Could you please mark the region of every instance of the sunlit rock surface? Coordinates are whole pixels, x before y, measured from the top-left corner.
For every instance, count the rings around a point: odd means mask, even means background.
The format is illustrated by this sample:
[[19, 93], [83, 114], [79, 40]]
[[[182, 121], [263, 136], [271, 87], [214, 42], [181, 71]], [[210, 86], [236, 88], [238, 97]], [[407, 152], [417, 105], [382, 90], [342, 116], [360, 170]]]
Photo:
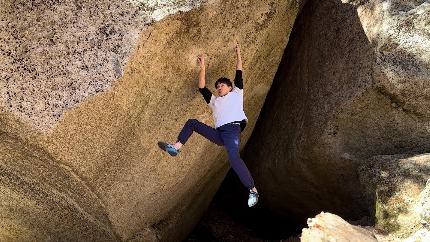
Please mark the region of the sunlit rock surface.
[[301, 242], [328, 242], [332, 241], [343, 242], [374, 242], [378, 241], [374, 235], [369, 231], [365, 229], [358, 226], [354, 226], [350, 224], [339, 216], [329, 213], [322, 212], [315, 217], [307, 220], [308, 228], [303, 229], [300, 239]]
[[396, 0], [375, 0], [373, 1], [358, 1], [361, 3], [356, 3], [358, 16], [365, 32], [370, 42], [374, 47], [376, 58], [374, 68], [374, 77], [375, 85], [381, 93], [389, 97], [397, 108], [421, 121], [427, 120], [430, 116], [429, 101], [430, 94], [428, 81], [430, 77], [430, 30], [429, 22], [430, 16], [430, 2], [425, 0], [410, 1]]
[[74, 1], [6, 1], [0, 2], [0, 72], [1, 102], [5, 107], [16, 115], [40, 129], [47, 131], [54, 127], [65, 111], [75, 106], [96, 94], [110, 89], [115, 81], [123, 75], [124, 67], [135, 49], [137, 44], [140, 32], [152, 23], [178, 11], [185, 11], [198, 7], [202, 1], [196, 0], [182, 0], [160, 1], [143, 0], [105, 1], [88, 1], [84, 0]]
[[[1, 144], [0, 196], [2, 216], [0, 240], [67, 240], [71, 238], [84, 241], [134, 240], [163, 241], [182, 240], [201, 217], [229, 167], [224, 150], [196, 135], [191, 138], [178, 157], [173, 158], [161, 152], [157, 146], [158, 140], [175, 141], [177, 134], [188, 118], [196, 118], [212, 126], [212, 118], [208, 108], [197, 90], [197, 54], [204, 53], [207, 57], [207, 85], [212, 89], [215, 80], [221, 76], [233, 78], [235, 69], [235, 42], [241, 43], [244, 64], [245, 110], [250, 121], [242, 137], [242, 144], [246, 143], [252, 131], [288, 40], [290, 31], [302, 1], [228, 1], [210, 0], [203, 3], [199, 1], [176, 1], [169, 3], [162, 1], [97, 1], [93, 2], [77, 1], [0, 1], [0, 63], [1, 89], [0, 124]], [[159, 21], [164, 15], [177, 10], [191, 10], [170, 15]]]

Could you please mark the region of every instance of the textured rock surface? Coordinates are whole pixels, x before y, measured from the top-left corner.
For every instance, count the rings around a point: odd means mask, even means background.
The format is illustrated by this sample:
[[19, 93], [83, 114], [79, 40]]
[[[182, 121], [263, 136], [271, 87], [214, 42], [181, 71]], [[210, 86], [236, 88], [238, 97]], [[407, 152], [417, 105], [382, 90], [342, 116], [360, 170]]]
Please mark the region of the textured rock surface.
[[374, 197], [376, 205], [375, 210], [376, 223], [375, 227], [378, 231], [382, 231], [390, 235], [383, 240], [394, 239], [404, 240], [419, 231], [428, 231], [428, 227], [429, 221], [427, 216], [428, 212], [428, 202], [430, 198], [428, 192], [428, 186], [426, 187], [430, 180], [430, 154], [424, 154], [422, 155], [392, 155], [376, 156], [366, 161], [360, 169], [362, 183], [367, 185], [367, 197]]
[[[370, 196], [358, 176], [358, 164], [370, 162], [366, 159], [377, 155], [421, 153], [429, 150], [429, 115], [430, 59], [428, 54], [430, 35], [428, 22], [429, 4], [425, 1], [352, 1], [354, 5], [331, 0], [327, 1], [309, 1], [296, 24], [280, 68], [259, 118], [259, 122], [245, 151], [245, 159], [251, 163], [253, 173], [262, 193], [262, 204], [282, 214], [292, 212], [299, 221], [323, 211], [333, 212], [348, 220], [363, 224], [370, 223], [375, 215], [376, 196]], [[399, 190], [404, 183], [391, 184]], [[393, 165], [398, 164], [394, 158]]]
[[123, 68], [137, 43], [140, 32], [155, 20], [159, 20], [169, 14], [198, 7], [201, 1], [197, 0], [145, 1], [87, 1], [83, 0], [75, 1], [49, 1], [0, 1], [0, 74], [1, 100], [2, 104], [19, 117], [30, 122], [38, 128], [46, 131], [54, 127], [64, 112], [100, 92], [108, 90], [112, 85], [123, 73]]
[[430, 62], [430, 54], [428, 50], [430, 47], [430, 28], [429, 24], [430, 14], [430, 2], [423, 0], [414, 1], [392, 0], [388, 1], [380, 0], [375, 1], [361, 1], [357, 9], [359, 17], [368, 38], [370, 42], [374, 45], [376, 54], [375, 77], [376, 86], [385, 94], [390, 96], [392, 100], [396, 102], [397, 106], [407, 113], [410, 113], [418, 118], [426, 119], [430, 118], [429, 99], [430, 94], [427, 81], [430, 75], [429, 60]]
[[[38, 2], [40, 10], [25, 12], [30, 3], [22, 2], [15, 9], [8, 0], [1, 2], [1, 24], [9, 24], [11, 28], [2, 29], [1, 37], [2, 55], [15, 54], [1, 60], [2, 93], [4, 99], [0, 114], [0, 132], [20, 142], [11, 143], [2, 139], [1, 144], [10, 147], [0, 155], [2, 162], [7, 161], [9, 173], [1, 173], [0, 187], [19, 195], [0, 194], [0, 199], [11, 212], [1, 224], [7, 231], [4, 238], [25, 239], [35, 234], [37, 239], [66, 239], [82, 232], [82, 240], [158, 240], [169, 241], [183, 239], [198, 220], [217, 189], [228, 168], [224, 150], [197, 136], [190, 139], [180, 156], [174, 159], [159, 151], [156, 143], [160, 140], [174, 141], [179, 130], [188, 118], [197, 118], [212, 125], [211, 114], [197, 90], [197, 74], [196, 55], [203, 52], [207, 55], [208, 70], [207, 77], [209, 88], [219, 76], [234, 76], [235, 60], [233, 48], [236, 41], [241, 43], [243, 51], [245, 86], [245, 110], [250, 122], [242, 137], [243, 144], [248, 140], [288, 40], [290, 30], [300, 6], [300, 1], [206, 1], [200, 8], [184, 13], [179, 13], [147, 26], [139, 36], [134, 48], [132, 39], [145, 21], [135, 10], [125, 8], [129, 3], [123, 2], [118, 12], [104, 9], [120, 3], [86, 3], [89, 11], [93, 5], [100, 5], [94, 13], [80, 8], [74, 3]], [[55, 219], [41, 227], [31, 225], [44, 220], [49, 214], [50, 208], [54, 208], [54, 213], [68, 221], [81, 225], [69, 231], [58, 225]], [[29, 200], [25, 211], [18, 197], [23, 195], [21, 183], [7, 182], [14, 177], [34, 183], [35, 188], [25, 192]], [[72, 53], [56, 59], [54, 55], [68, 46], [72, 51], [82, 51], [82, 57]], [[38, 171], [41, 163], [40, 158], [47, 161], [39, 175], [52, 174], [36, 181], [31, 171]], [[57, 23], [70, 23], [65, 19], [59, 19], [55, 13], [63, 13], [76, 23], [62, 26]], [[91, 48], [92, 40], [82, 41], [86, 36], [94, 36], [94, 42], [102, 45], [96, 49]], [[38, 195], [41, 188], [53, 199], [41, 199]], [[28, 26], [32, 17], [42, 16], [34, 27]], [[102, 34], [103, 22], [109, 23], [107, 37]], [[29, 215], [40, 207], [44, 209], [37, 218]], [[14, 27], [18, 38], [9, 38]], [[8, 98], [7, 91], [15, 91], [15, 97]], [[94, 66], [81, 70], [86, 61]], [[35, 43], [41, 43], [41, 49], [34, 49]], [[68, 188], [72, 181], [80, 186]], [[64, 180], [64, 187], [57, 184], [58, 180]], [[88, 229], [95, 234], [86, 236]], [[119, 45], [117, 54], [112, 48]], [[45, 28], [59, 30], [45, 32]], [[199, 3], [191, 0], [186, 5]], [[18, 14], [17, 20], [9, 19]], [[94, 25], [87, 28], [87, 21]], [[32, 150], [44, 150], [40, 154]], [[26, 52], [24, 46], [32, 47]], [[114, 79], [122, 74], [120, 81]], [[65, 205], [56, 205], [56, 200]]]
[[328, 241], [347, 242], [366, 242], [377, 241], [376, 237], [372, 233], [365, 229], [358, 226], [354, 226], [350, 224], [338, 216], [330, 213], [326, 213], [322, 212], [314, 218], [308, 219], [307, 223], [309, 228], [303, 229], [300, 241], [305, 242], [324, 242]]
[[421, 223], [427, 226], [429, 226], [430, 224], [430, 180], [427, 180], [427, 181], [426, 185], [424, 189], [421, 193], [420, 195], [418, 204], [416, 206], [416, 210], [417, 210], [419, 214], [421, 219]]
[[28, 143], [16, 137], [0, 131], [0, 155], [1, 159], [0, 166], [0, 241], [116, 241], [118, 237], [113, 230], [103, 205], [100, 200], [82, 180], [62, 164], [55, 162], [49, 154], [41, 148]]

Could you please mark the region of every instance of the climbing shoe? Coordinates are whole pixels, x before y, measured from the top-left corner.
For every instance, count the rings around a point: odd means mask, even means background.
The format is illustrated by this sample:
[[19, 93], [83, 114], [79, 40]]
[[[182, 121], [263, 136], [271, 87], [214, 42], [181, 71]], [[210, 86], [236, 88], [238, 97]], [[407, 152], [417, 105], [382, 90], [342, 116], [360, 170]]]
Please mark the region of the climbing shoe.
[[248, 206], [251, 207], [255, 205], [256, 203], [257, 205], [259, 194], [257, 192], [251, 191], [250, 190], [248, 201]]
[[176, 149], [173, 145], [163, 142], [158, 142], [158, 146], [163, 150], [170, 154], [171, 156], [175, 156], [179, 154], [180, 151]]

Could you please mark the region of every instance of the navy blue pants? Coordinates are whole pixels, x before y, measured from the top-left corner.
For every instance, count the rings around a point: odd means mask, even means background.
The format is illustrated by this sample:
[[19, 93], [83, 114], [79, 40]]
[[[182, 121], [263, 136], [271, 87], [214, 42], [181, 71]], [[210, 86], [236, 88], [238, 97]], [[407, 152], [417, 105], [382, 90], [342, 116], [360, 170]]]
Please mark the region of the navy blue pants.
[[220, 146], [224, 146], [228, 152], [228, 156], [231, 166], [235, 172], [239, 177], [243, 185], [248, 189], [254, 188], [254, 182], [252, 177], [248, 169], [243, 161], [240, 157], [239, 151], [240, 139], [240, 134], [241, 130], [239, 124], [227, 124], [215, 129], [195, 119], [189, 119], [185, 124], [178, 137], [178, 141], [185, 144], [194, 131], [198, 133], [211, 141], [216, 144]]

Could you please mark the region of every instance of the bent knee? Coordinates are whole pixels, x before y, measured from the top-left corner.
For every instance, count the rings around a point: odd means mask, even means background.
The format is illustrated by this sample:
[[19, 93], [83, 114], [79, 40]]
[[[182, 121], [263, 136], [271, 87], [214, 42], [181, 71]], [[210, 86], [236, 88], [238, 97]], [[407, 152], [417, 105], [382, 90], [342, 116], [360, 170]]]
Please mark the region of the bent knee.
[[188, 125], [192, 125], [192, 126], [196, 125], [199, 121], [196, 119], [188, 119], [188, 121], [186, 122]]

